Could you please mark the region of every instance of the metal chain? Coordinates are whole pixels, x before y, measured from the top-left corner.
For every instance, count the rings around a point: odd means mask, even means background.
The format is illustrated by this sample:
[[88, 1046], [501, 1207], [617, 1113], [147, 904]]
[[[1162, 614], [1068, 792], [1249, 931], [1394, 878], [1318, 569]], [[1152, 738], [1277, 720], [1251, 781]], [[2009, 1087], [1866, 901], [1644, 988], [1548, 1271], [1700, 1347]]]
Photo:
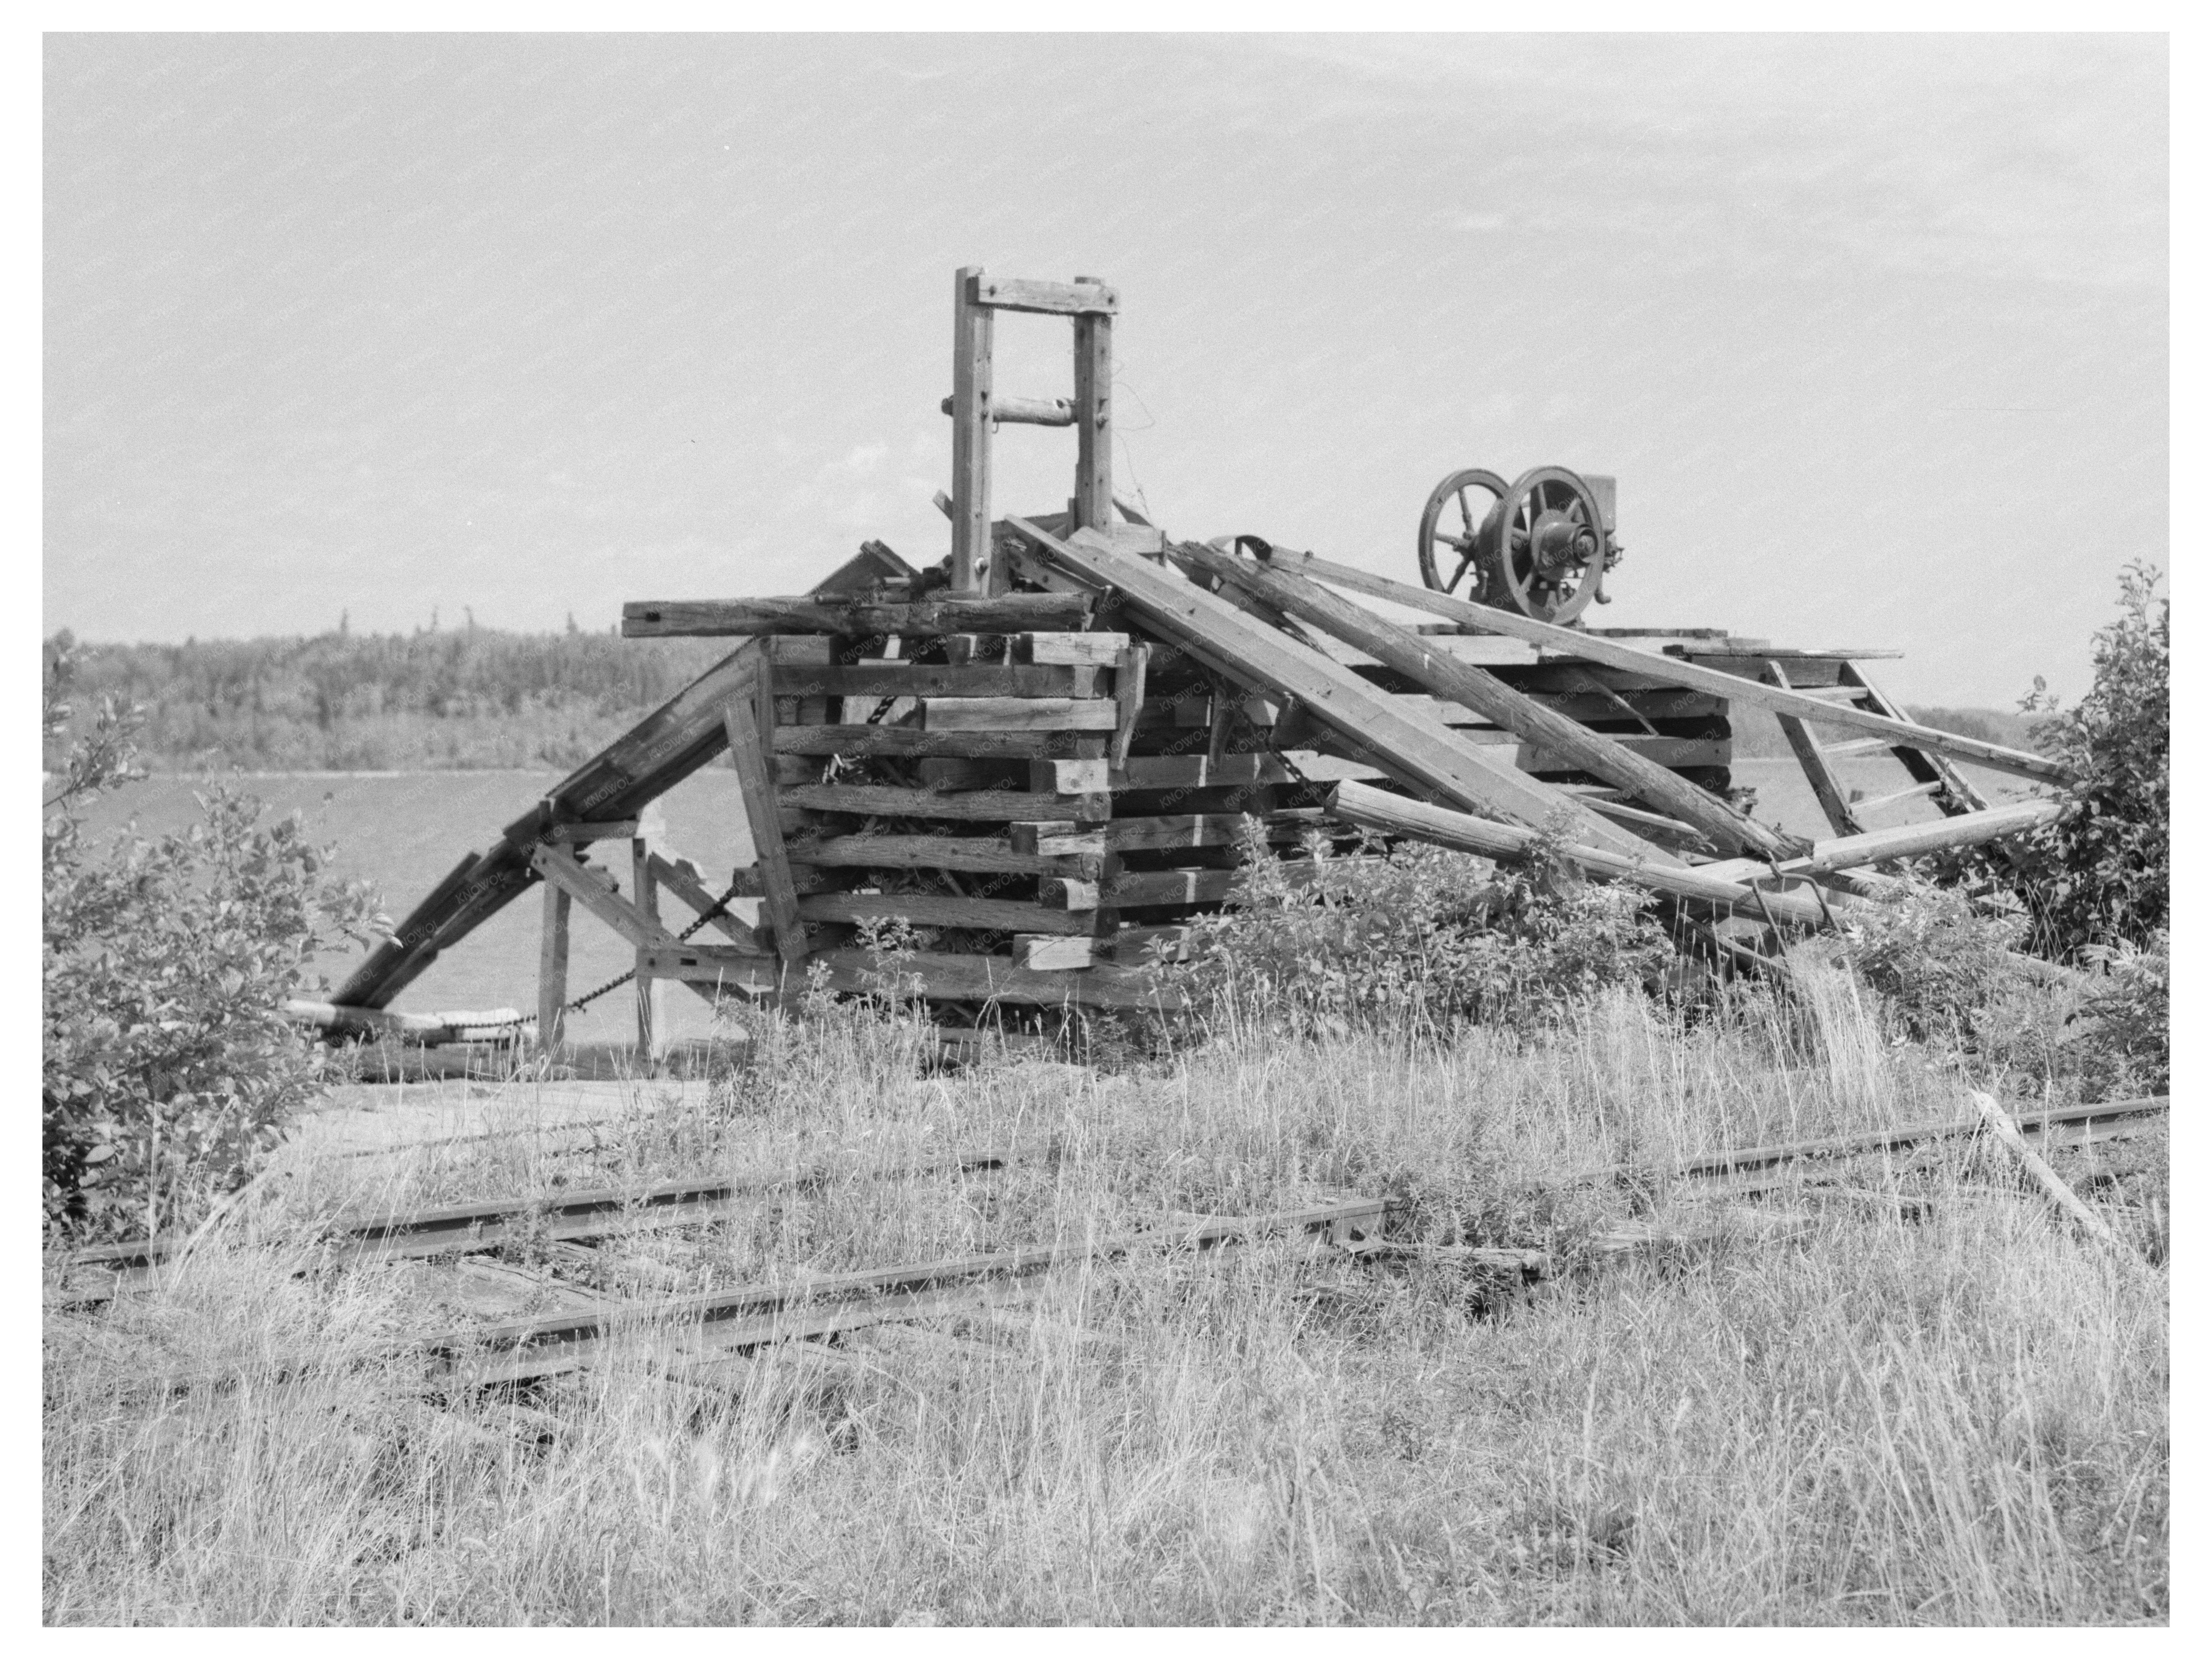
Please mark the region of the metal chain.
[[[742, 878], [733, 882], [714, 904], [677, 937], [678, 944], [686, 942], [718, 915], [724, 914], [730, 900], [738, 896], [744, 884]], [[565, 1012], [580, 1012], [594, 1001], [636, 978], [634, 968], [565, 1005]]]

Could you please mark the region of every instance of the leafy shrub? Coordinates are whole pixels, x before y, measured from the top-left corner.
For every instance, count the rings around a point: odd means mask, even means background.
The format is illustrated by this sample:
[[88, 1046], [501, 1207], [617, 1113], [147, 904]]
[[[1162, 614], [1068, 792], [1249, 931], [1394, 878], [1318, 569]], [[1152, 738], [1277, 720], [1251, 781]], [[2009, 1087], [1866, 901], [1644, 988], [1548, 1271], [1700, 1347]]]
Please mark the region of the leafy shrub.
[[2168, 933], [2160, 928], [2143, 947], [2124, 941], [2114, 946], [2092, 946], [2087, 952], [2107, 969], [2103, 987], [2085, 1003], [2080, 1053], [2087, 1083], [2097, 1099], [2165, 1092], [2170, 1088], [2170, 971]]
[[1640, 895], [1624, 887], [1586, 883], [1543, 845], [1523, 866], [1507, 867], [1426, 845], [1406, 845], [1383, 855], [1339, 856], [1318, 836], [1308, 842], [1309, 860], [1278, 860], [1256, 822], [1247, 826], [1240, 879], [1232, 908], [1192, 925], [1192, 963], [1176, 975], [1200, 1007], [1231, 1003], [1303, 1030], [1338, 1035], [1357, 1026], [1401, 1025], [1442, 1033], [1467, 1022], [1527, 1030], [1557, 1022], [1573, 1005], [1609, 985], [1655, 985], [1662, 979], [1673, 951]]
[[2076, 773], [2076, 781], [2057, 792], [2064, 811], [2057, 823], [2015, 843], [2010, 855], [2013, 883], [2031, 909], [2038, 946], [2054, 956], [2125, 945], [2144, 947], [2167, 925], [2169, 898], [2169, 714], [2170, 601], [2154, 598], [2159, 573], [2138, 562], [2121, 574], [2121, 618], [2097, 633], [2093, 688], [2075, 708], [2061, 711], [2039, 683], [2022, 708], [2047, 714], [2034, 730], [2039, 748]]
[[[319, 1052], [282, 1020], [279, 1005], [301, 988], [309, 957], [325, 943], [362, 936], [371, 918], [366, 896], [327, 877], [327, 854], [309, 844], [297, 814], [264, 826], [258, 800], [218, 787], [200, 796], [203, 822], [150, 843], [123, 834], [103, 849], [88, 846], [76, 807], [93, 795], [129, 783], [136, 710], [105, 696], [64, 757], [43, 824], [43, 1194], [47, 1223], [81, 1235], [111, 1237], [189, 1223], [220, 1194], [242, 1185], [319, 1080]], [[70, 652], [63, 646], [48, 650], [43, 713], [49, 738], [69, 728]]]
[[1915, 880], [1892, 899], [1838, 913], [1842, 951], [1863, 981], [1884, 995], [1907, 1036], [1917, 1041], [1948, 1040], [1963, 1045], [1974, 1036], [1978, 1014], [2021, 981], [2023, 971], [2015, 953], [2028, 925], [2017, 905], [1978, 904], [1963, 891]]

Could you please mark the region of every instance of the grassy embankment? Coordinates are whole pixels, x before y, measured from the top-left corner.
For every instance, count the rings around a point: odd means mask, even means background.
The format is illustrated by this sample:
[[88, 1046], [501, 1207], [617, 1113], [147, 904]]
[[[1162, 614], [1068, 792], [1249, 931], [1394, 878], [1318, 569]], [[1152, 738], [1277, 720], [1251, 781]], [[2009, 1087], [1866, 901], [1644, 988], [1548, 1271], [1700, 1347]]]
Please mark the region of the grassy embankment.
[[[639, 1085], [634, 1110], [597, 1155], [533, 1152], [528, 1137], [368, 1158], [295, 1160], [249, 1220], [217, 1233], [173, 1282], [100, 1318], [51, 1317], [46, 1359], [45, 1609], [51, 1622], [2122, 1622], [2164, 1619], [2167, 1600], [2166, 1291], [2160, 1146], [2127, 1149], [2153, 1169], [2140, 1206], [2109, 1206], [2136, 1253], [2119, 1257], [2069, 1231], [1998, 1156], [1967, 1143], [1853, 1171], [1856, 1186], [1923, 1194], [1933, 1212], [1908, 1223], [1893, 1204], [1787, 1198], [1809, 1231], [1655, 1258], [1597, 1260], [1589, 1241], [1640, 1212], [1662, 1223], [1704, 1212], [1686, 1194], [1571, 1180], [1589, 1166], [1959, 1112], [1965, 1101], [1952, 1063], [1893, 1040], [1847, 976], [1809, 964], [1810, 1012], [1681, 1022], [1638, 997], [1612, 994], [1530, 1046], [1474, 1030], [1449, 1049], [1369, 1035], [1316, 1043], [1232, 1024], [1164, 1060], [1110, 1073], [1009, 1062], [941, 1079], [920, 1074], [915, 1031], [848, 1013], [769, 1038], [765, 1061], [688, 1104]], [[434, 1306], [441, 1273], [421, 1265], [317, 1274], [299, 1231], [313, 1216], [701, 1172], [781, 1175], [824, 1167], [848, 1175], [722, 1229], [613, 1240], [614, 1291], [775, 1279], [1125, 1230], [1164, 1209], [1248, 1213], [1350, 1192], [1409, 1197], [1418, 1237], [1549, 1247], [1583, 1266], [1554, 1285], [1478, 1310], [1455, 1269], [1364, 1267], [1287, 1242], [1064, 1271], [1032, 1307], [951, 1340], [888, 1328], [832, 1356], [788, 1348], [732, 1365], [723, 1388], [670, 1383], [640, 1357], [512, 1403], [430, 1404], [408, 1362], [362, 1357], [456, 1316]], [[863, 1182], [862, 1170], [1002, 1139], [1052, 1142], [1059, 1157], [993, 1176]], [[315, 1359], [305, 1382], [149, 1401], [135, 1377]]]

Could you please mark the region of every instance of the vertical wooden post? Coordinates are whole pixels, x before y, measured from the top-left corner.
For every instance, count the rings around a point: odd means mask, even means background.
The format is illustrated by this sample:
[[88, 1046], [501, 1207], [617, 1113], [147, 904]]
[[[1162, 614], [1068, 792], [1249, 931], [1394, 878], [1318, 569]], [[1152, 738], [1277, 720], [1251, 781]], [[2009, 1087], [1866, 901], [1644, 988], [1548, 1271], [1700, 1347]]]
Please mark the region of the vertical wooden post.
[[[1823, 812], [1837, 836], [1857, 836], [1864, 830], [1850, 808], [1846, 793], [1804, 719], [1778, 712], [1775, 717], [1799, 763]], [[1780, 662], [1770, 659], [1764, 665], [1764, 678], [1780, 689], [1792, 689]]]
[[[641, 1075], [652, 1075], [657, 1071], [659, 1054], [656, 1040], [662, 1027], [662, 981], [640, 971], [635, 981], [637, 1031], [636, 1063]], [[645, 823], [641, 823], [639, 834], [632, 840], [634, 901], [639, 909], [657, 922], [659, 917], [657, 880], [653, 867], [653, 842]], [[641, 945], [637, 954], [641, 969], [646, 950]]]
[[763, 917], [773, 930], [775, 947], [787, 968], [802, 965], [807, 955], [806, 936], [799, 918], [795, 885], [785, 849], [771, 769], [767, 760], [767, 734], [775, 728], [772, 684], [766, 665], [757, 660], [723, 712], [733, 768], [737, 773], [763, 886]]
[[963, 267], [955, 275], [952, 507], [951, 587], [958, 593], [977, 588], [977, 565], [993, 556], [990, 532], [989, 401], [991, 394], [994, 312], [976, 302], [976, 289], [983, 268]]
[[571, 899], [569, 892], [553, 881], [544, 881], [538, 996], [538, 1028], [540, 1053], [550, 1059], [559, 1054], [564, 1041]]
[[[1112, 479], [1109, 403], [1112, 374], [1111, 315], [1084, 313], [1073, 318], [1074, 356], [1074, 398], [1079, 446], [1073, 530], [1088, 527], [1110, 534], [1112, 507]], [[1079, 284], [1100, 282], [1097, 277], [1077, 276]]]

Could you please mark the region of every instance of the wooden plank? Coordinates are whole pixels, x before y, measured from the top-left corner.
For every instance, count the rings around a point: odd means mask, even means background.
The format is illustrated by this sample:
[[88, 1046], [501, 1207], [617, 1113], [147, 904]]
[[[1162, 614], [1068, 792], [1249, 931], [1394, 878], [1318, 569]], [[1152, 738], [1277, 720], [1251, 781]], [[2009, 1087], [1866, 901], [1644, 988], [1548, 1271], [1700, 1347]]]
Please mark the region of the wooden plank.
[[1115, 703], [1109, 699], [1048, 696], [932, 697], [922, 700], [921, 728], [944, 732], [1017, 731], [1060, 731], [1112, 732], [1118, 715]]
[[1117, 719], [1108, 756], [1115, 768], [1125, 768], [1139, 721], [1145, 708], [1150, 658], [1150, 646], [1141, 642], [1124, 647], [1116, 657], [1115, 694]]
[[[649, 1072], [657, 1066], [659, 1056], [658, 1038], [666, 1029], [663, 1016], [663, 988], [659, 981], [641, 975], [633, 981], [637, 1034], [636, 1054], [639, 1063]], [[653, 854], [648, 839], [641, 834], [631, 841], [634, 902], [645, 919], [665, 933], [667, 930], [660, 925]]]
[[[1161, 986], [1144, 969], [1097, 965], [1079, 972], [1043, 972], [1021, 969], [1005, 957], [917, 951], [901, 959], [899, 973], [919, 981], [923, 995], [943, 1000], [1000, 1001], [1036, 1006], [1072, 1005], [1135, 1009], [1182, 1006], [1185, 998], [1173, 988]], [[720, 946], [685, 946], [647, 953], [645, 970], [662, 976], [719, 985], [730, 991], [773, 991], [780, 986], [776, 965]], [[863, 993], [878, 988], [883, 969], [873, 953], [857, 949], [819, 951], [814, 960], [825, 965], [831, 990]]]
[[763, 665], [756, 663], [740, 690], [725, 707], [726, 734], [763, 880], [762, 915], [783, 963], [796, 967], [807, 958], [807, 940], [798, 914], [798, 897], [785, 851], [777, 789], [769, 774], [762, 734], [772, 725], [769, 679]]
[[786, 804], [817, 811], [869, 817], [892, 817], [987, 822], [1052, 819], [1081, 821], [1102, 820], [1112, 816], [1111, 795], [1061, 796], [1033, 793], [999, 790], [945, 792], [881, 786], [812, 785], [793, 787], [781, 792]]
[[1111, 286], [1093, 279], [1081, 278], [1072, 283], [1036, 280], [988, 277], [978, 266], [969, 270], [976, 279], [971, 289], [973, 304], [991, 309], [1075, 316], [1110, 316], [1118, 310], [1118, 293]]
[[829, 665], [775, 664], [772, 676], [777, 696], [838, 696], [868, 698], [1036, 699], [1103, 699], [1103, 670], [1092, 665], [924, 665], [892, 661], [866, 661]]
[[[1730, 739], [1681, 738], [1635, 734], [1597, 734], [1623, 750], [1662, 768], [1726, 768], [1733, 763], [1734, 747]], [[1516, 747], [1516, 763], [1527, 771], [1540, 773], [1589, 771], [1576, 757], [1520, 744]]]
[[779, 726], [774, 734], [773, 749], [779, 755], [830, 755], [1021, 760], [1082, 757], [1085, 744], [1099, 741], [1076, 732], [926, 732], [915, 726]]
[[[1524, 857], [1537, 837], [1526, 830], [1411, 800], [1347, 780], [1331, 791], [1330, 812], [1351, 823], [1497, 859]], [[1686, 866], [1661, 866], [1648, 860], [1625, 859], [1610, 849], [1570, 843], [1559, 846], [1560, 855], [1589, 874], [1626, 880], [1680, 897], [1719, 905], [1743, 915], [1818, 927], [1826, 914], [1817, 902], [1794, 893], [1765, 892]]]
[[975, 590], [991, 557], [989, 405], [993, 391], [994, 313], [977, 300], [983, 268], [961, 267], [955, 275], [952, 410], [952, 489], [947, 512], [952, 521], [950, 575], [952, 590], [963, 595]]
[[[1095, 862], [1104, 855], [1103, 838], [1093, 834], [1072, 833], [1036, 840], [1037, 851], [1025, 851], [1006, 839], [987, 836], [857, 835], [788, 842], [787, 856], [796, 867], [916, 868], [1044, 876], [1097, 874]], [[1064, 821], [1046, 826], [1054, 830], [1068, 830], [1068, 824]]]
[[1012, 960], [1016, 969], [1036, 971], [1081, 970], [1091, 967], [1094, 957], [1094, 941], [1086, 936], [1018, 935], [1013, 942]]
[[1737, 674], [1636, 649], [1584, 631], [1564, 628], [1381, 577], [1312, 555], [1273, 548], [1269, 564], [1373, 597], [1445, 616], [1471, 626], [1535, 641], [1580, 659], [1638, 672], [1651, 678], [1820, 721], [1894, 736], [1902, 744], [1971, 761], [2013, 775], [2063, 781], [2066, 769], [2040, 757], [1867, 712], [1838, 702], [1773, 687], [1753, 678], [1778, 653], [1746, 659], [1746, 673]]
[[582, 845], [601, 841], [630, 839], [635, 836], [637, 823], [633, 819], [589, 823], [570, 823], [552, 824], [544, 830], [542, 839], [550, 843], [559, 845]]
[[1094, 941], [1094, 959], [1126, 966], [1146, 966], [1158, 958], [1174, 963], [1188, 960], [1190, 928], [1185, 924], [1152, 927], [1125, 927], [1109, 937]]
[[1102, 632], [1044, 632], [1016, 635], [1009, 641], [1010, 660], [1018, 665], [1084, 665], [1112, 668], [1132, 643], [1126, 633]]
[[1218, 761], [1203, 755], [1132, 756], [1122, 768], [1111, 774], [1115, 788], [1133, 790], [1231, 787], [1290, 782], [1291, 775], [1277, 755], [1256, 751], [1224, 754]]
[[715, 927], [739, 948], [766, 955], [771, 948], [747, 923], [725, 908], [714, 912], [715, 896], [708, 891], [687, 861], [672, 861], [656, 853], [651, 857], [653, 879], [701, 916], [714, 913], [708, 925]]
[[1150, 905], [1225, 902], [1242, 872], [1236, 870], [1174, 870], [1155, 872], [1127, 872], [1107, 878], [1101, 885], [1101, 903], [1110, 906], [1130, 908]]
[[[1940, 784], [1942, 787], [1936, 796], [1937, 805], [1948, 816], [1989, 809], [1990, 803], [1941, 752], [1904, 745], [1893, 750], [1911, 776], [1917, 782]], [[1875, 713], [1893, 719], [1903, 719], [1902, 713], [1853, 663], [1843, 664], [1838, 678], [1843, 684], [1862, 694]]]
[[1808, 843], [1770, 829], [1633, 749], [1566, 718], [1476, 666], [1436, 650], [1431, 640], [1390, 623], [1303, 576], [1190, 543], [1171, 555], [1191, 568], [1246, 587], [1276, 606], [1371, 654], [1437, 696], [1448, 698], [1520, 737], [1528, 746], [1520, 763], [1525, 769], [1580, 770], [1603, 778], [1660, 813], [1692, 825], [1723, 850], [1782, 856], [1803, 851]]
[[571, 894], [565, 887], [555, 883], [544, 884], [538, 981], [538, 1041], [541, 1052], [550, 1056], [559, 1053], [564, 1039], [568, 971], [570, 946]]
[[1908, 800], [1934, 794], [1944, 787], [1940, 781], [1929, 781], [1914, 784], [1905, 788], [1856, 803], [1856, 811], [1863, 816]]
[[1103, 758], [1034, 761], [1029, 763], [1029, 784], [1031, 791], [1062, 794], [1102, 793], [1111, 788], [1109, 763]]
[[799, 916], [805, 921], [848, 924], [903, 919], [916, 927], [961, 928], [989, 931], [1066, 933], [1088, 933], [1089, 921], [1030, 902], [921, 893], [877, 894], [829, 893], [799, 898]]
[[674, 942], [672, 934], [615, 889], [615, 878], [608, 872], [580, 863], [566, 850], [541, 846], [532, 850], [532, 866], [544, 880], [563, 888], [596, 917], [635, 946], [656, 946]]
[[1985, 1124], [2018, 1161], [2051, 1200], [2100, 1242], [2119, 1250], [2126, 1248], [2110, 1225], [2093, 1212], [2065, 1181], [2024, 1141], [2019, 1124], [1989, 1095], [1980, 1091], [1969, 1091]]
[[921, 574], [886, 544], [873, 538], [863, 542], [855, 556], [842, 564], [814, 586], [811, 592], [820, 594], [872, 592], [880, 584], [911, 580]]
[[[1845, 789], [1830, 765], [1827, 755], [1802, 716], [1777, 710], [1775, 716], [1814, 793], [1824, 815], [1838, 836], [1863, 834], [1864, 827], [1852, 811]], [[1770, 659], [1765, 664], [1765, 678], [1781, 690], [1791, 689], [1789, 677], [1780, 660]]]
[[[1110, 419], [1112, 371], [1111, 308], [1086, 310], [1076, 313], [1073, 324], [1073, 385], [1078, 444], [1074, 498], [1071, 507], [1072, 525], [1110, 534], [1113, 517]], [[1094, 289], [1102, 295], [1111, 291], [1096, 279], [1078, 276], [1076, 288]]]
[[[1181, 814], [1114, 818], [1095, 832], [1101, 853], [1234, 846], [1241, 841], [1246, 825], [1255, 821], [1249, 814]], [[1017, 824], [1011, 826], [1012, 841], [1018, 848], [1030, 840], [1041, 850], [1048, 844], [1048, 834], [1058, 826]], [[1266, 826], [1271, 839], [1293, 841], [1313, 823], [1304, 817]]]
[[997, 596], [952, 596], [912, 601], [879, 600], [863, 597], [805, 596], [694, 600], [636, 600], [624, 603], [621, 629], [624, 637], [733, 636], [785, 635], [897, 635], [907, 638], [975, 633], [996, 634], [1078, 629], [1086, 618], [1079, 596], [1046, 593], [1008, 593]]
[[1491, 811], [1535, 828], [1557, 819], [1589, 844], [1666, 864], [1680, 862], [1672, 854], [1601, 819], [1571, 798], [1462, 742], [1445, 727], [1408, 713], [1349, 671], [1253, 622], [1224, 599], [1140, 559], [1121, 554], [1084, 531], [1062, 542], [1015, 518], [1006, 522], [1050, 565], [1100, 586], [1112, 586], [1153, 626], [1256, 690], [1297, 697], [1321, 722], [1375, 749], [1409, 787], [1433, 793], [1455, 805]]
[[1917, 823], [1816, 842], [1810, 854], [1770, 866], [1740, 860], [1704, 867], [1728, 880], [1778, 872], [1785, 877], [1822, 875], [1915, 856], [1944, 848], [1968, 846], [2030, 830], [2055, 820], [2063, 809], [2056, 800], [2035, 799], [1927, 823]]
[[[1066, 822], [1010, 823], [1008, 842], [1016, 854], [1043, 860], [1076, 858], [1103, 859], [1107, 852], [1107, 838], [1103, 829], [1079, 830]], [[1048, 873], [1083, 875], [1097, 873], [1076, 870], [1054, 870]]]

